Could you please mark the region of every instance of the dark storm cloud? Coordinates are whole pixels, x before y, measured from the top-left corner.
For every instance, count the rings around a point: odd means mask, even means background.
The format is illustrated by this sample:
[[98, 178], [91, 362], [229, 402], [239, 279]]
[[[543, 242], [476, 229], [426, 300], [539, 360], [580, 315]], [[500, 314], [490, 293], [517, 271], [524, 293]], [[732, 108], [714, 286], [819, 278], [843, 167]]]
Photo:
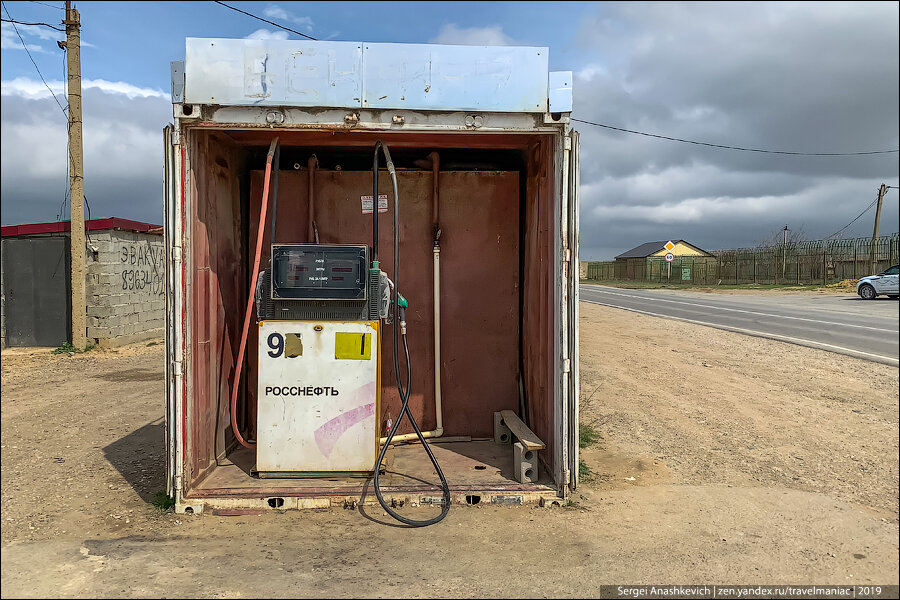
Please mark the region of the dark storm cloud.
[[[100, 82], [83, 90], [85, 192], [93, 218], [114, 216], [156, 223], [162, 223], [162, 127], [171, 120], [171, 103], [160, 95], [138, 96], [125, 84]], [[60, 213], [67, 187], [66, 166], [66, 119], [48, 93], [34, 93], [13, 82], [5, 82], [2, 98], [2, 224], [68, 220], [68, 206]]]
[[[574, 117], [637, 130], [712, 143], [794, 151], [823, 152], [898, 148], [898, 7], [897, 3], [699, 3], [603, 3], [576, 28], [582, 69], [576, 75]], [[627, 134], [575, 123], [582, 134], [581, 259], [605, 259], [646, 241], [683, 238], [707, 249], [752, 245], [769, 237], [786, 223], [811, 239], [835, 233], [870, 203], [879, 184], [898, 185], [898, 154], [862, 157], [795, 157], [720, 150]], [[172, 119], [168, 95], [155, 90], [140, 90], [121, 82], [99, 82], [85, 89], [85, 188], [94, 216], [117, 216], [155, 222], [162, 220], [162, 127]], [[2, 112], [2, 223], [56, 220], [66, 187], [65, 121], [39, 81], [3, 81]], [[506, 43], [511, 40], [496, 23], [482, 28], [444, 27], [442, 42]], [[898, 231], [898, 190], [890, 190], [883, 207], [882, 232]], [[871, 211], [845, 233], [849, 235], [871, 235]]]
[[[628, 3], [602, 6], [597, 16], [582, 23], [577, 38], [591, 65], [577, 74], [574, 117], [646, 132], [727, 145], [805, 152], [847, 152], [898, 148], [898, 62], [897, 5], [892, 3], [662, 4]], [[898, 154], [863, 157], [795, 157], [720, 150], [609, 131], [578, 123], [574, 124], [582, 133], [582, 259], [607, 258], [649, 240], [685, 238], [707, 248], [753, 245], [787, 222], [811, 238], [827, 236], [847, 223], [872, 200], [879, 183], [898, 183]], [[897, 201], [885, 203], [882, 231], [897, 231]], [[846, 233], [860, 235], [871, 234], [871, 220], [867, 216]]]

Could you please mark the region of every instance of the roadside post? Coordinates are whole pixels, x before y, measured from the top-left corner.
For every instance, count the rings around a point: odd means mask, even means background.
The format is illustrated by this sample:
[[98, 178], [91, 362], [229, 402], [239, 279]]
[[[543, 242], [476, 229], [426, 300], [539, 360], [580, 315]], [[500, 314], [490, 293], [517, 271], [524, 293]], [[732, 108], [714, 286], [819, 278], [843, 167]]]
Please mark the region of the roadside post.
[[667, 263], [667, 282], [670, 283], [671, 277], [671, 264], [674, 259], [674, 255], [672, 252], [676, 246], [670, 240], [664, 246], [667, 252], [665, 256], [665, 259]]

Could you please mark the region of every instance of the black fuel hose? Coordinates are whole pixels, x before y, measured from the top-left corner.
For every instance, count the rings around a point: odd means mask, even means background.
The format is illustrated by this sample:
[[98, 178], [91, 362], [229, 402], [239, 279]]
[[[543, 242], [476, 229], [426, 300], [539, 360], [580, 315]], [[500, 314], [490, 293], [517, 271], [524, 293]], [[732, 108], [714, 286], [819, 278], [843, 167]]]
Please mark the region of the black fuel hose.
[[[416, 421], [408, 408], [411, 384], [411, 368], [405, 323], [405, 307], [400, 306], [399, 281], [399, 199], [396, 173], [387, 146], [378, 141], [375, 148], [374, 177], [377, 177], [379, 147], [383, 151], [388, 170], [392, 179], [394, 199], [394, 293], [393, 312], [394, 316], [393, 331], [393, 357], [394, 371], [402, 404], [399, 415], [379, 453], [374, 470], [374, 490], [381, 507], [395, 519], [410, 526], [419, 527], [435, 524], [442, 520], [449, 512], [451, 499], [448, 483], [427, 441], [424, 437]], [[430, 459], [440, 480], [443, 494], [441, 513], [432, 519], [422, 520], [410, 519], [394, 511], [384, 499], [380, 485], [380, 472], [384, 458], [405, 413]], [[406, 386], [400, 377], [399, 354], [399, 339], [401, 335], [406, 361]], [[376, 187], [373, 198], [373, 213], [377, 213], [378, 208]], [[373, 233], [377, 240], [378, 231]]]
[[[378, 261], [379, 224], [378, 221], [378, 171], [379, 167], [378, 150], [384, 146], [381, 141], [377, 141], [375, 147], [373, 162], [373, 186], [372, 209], [373, 242], [372, 247], [372, 259], [376, 264]], [[386, 160], [390, 165], [390, 161], [387, 157], [390, 155], [385, 152]]]

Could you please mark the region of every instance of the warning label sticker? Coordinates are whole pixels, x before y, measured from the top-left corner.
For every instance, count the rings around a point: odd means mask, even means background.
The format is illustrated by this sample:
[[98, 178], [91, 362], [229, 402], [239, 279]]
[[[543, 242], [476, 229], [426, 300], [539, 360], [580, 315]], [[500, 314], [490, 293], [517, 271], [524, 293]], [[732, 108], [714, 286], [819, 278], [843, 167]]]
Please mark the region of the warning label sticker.
[[[373, 195], [365, 195], [361, 197], [362, 214], [372, 214], [373, 206]], [[378, 201], [378, 212], [381, 213], [387, 212], [388, 206], [388, 198], [386, 194], [379, 194]]]

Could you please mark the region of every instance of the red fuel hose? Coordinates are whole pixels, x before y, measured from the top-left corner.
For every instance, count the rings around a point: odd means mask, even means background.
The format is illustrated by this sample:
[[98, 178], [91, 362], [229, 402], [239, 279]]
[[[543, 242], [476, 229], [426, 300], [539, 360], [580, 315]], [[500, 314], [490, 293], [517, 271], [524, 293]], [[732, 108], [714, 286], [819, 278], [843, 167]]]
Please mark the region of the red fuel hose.
[[[250, 287], [237, 360], [235, 368], [235, 373], [230, 402], [230, 418], [232, 430], [239, 443], [246, 448], [253, 448], [254, 444], [244, 439], [239, 430], [236, 414], [237, 399], [244, 356], [257, 283], [264, 235], [269, 196], [269, 188], [274, 159], [278, 146], [278, 137], [272, 141], [267, 155], [263, 191], [260, 208], [257, 239], [254, 263], [251, 275]], [[279, 168], [276, 163], [275, 168]]]

